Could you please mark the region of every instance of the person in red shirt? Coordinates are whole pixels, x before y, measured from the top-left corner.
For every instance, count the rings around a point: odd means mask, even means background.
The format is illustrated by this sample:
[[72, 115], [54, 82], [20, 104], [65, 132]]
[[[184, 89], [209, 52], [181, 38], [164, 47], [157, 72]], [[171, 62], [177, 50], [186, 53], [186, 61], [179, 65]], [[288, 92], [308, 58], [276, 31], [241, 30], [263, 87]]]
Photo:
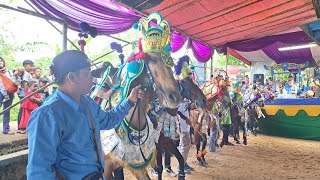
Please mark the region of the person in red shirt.
[[[30, 118], [31, 113], [34, 109], [38, 108], [38, 103], [41, 103], [42, 101], [41, 96], [39, 93], [32, 96], [26, 100], [21, 104], [22, 112], [21, 123], [20, 121], [19, 128], [22, 130], [17, 133], [24, 134], [25, 134], [26, 131], [25, 130], [27, 126], [28, 122]], [[26, 93], [26, 97], [36, 91], [39, 87], [39, 86], [35, 81], [31, 81], [28, 83], [29, 89]]]
[[246, 75], [245, 78], [245, 85], [248, 86], [250, 82], [249, 79], [248, 75]]

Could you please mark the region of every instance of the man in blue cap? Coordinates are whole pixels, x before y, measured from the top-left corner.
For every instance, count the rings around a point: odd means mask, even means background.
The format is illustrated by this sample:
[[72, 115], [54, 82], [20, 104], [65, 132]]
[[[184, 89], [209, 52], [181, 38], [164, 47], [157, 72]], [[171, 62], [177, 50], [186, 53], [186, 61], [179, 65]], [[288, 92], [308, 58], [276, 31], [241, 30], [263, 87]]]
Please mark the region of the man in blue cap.
[[101, 179], [104, 167], [104, 161], [100, 139], [100, 130], [106, 130], [111, 129], [128, 114], [128, 111], [132, 108], [139, 98], [143, 98], [144, 94], [139, 85], [135, 87], [125, 101], [113, 109], [107, 112], [102, 110], [87, 94], [88, 94], [92, 85], [92, 79], [90, 69], [91, 65], [86, 55], [80, 51], [73, 50], [63, 52], [54, 58], [50, 67], [55, 77], [55, 81], [59, 86], [52, 98], [46, 102], [32, 113], [27, 129], [28, 137], [28, 146], [29, 150], [27, 172], [27, 179], [31, 180], [46, 179], [82, 179], [91, 175], [98, 175]]

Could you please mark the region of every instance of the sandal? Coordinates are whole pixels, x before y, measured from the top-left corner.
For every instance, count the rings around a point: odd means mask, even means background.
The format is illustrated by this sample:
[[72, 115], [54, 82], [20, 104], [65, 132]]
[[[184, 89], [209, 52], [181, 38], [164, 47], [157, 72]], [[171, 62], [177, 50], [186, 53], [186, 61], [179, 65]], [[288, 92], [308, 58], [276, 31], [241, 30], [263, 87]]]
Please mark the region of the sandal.
[[26, 132], [26, 130], [22, 130], [17, 132], [17, 133], [21, 134], [25, 134]]

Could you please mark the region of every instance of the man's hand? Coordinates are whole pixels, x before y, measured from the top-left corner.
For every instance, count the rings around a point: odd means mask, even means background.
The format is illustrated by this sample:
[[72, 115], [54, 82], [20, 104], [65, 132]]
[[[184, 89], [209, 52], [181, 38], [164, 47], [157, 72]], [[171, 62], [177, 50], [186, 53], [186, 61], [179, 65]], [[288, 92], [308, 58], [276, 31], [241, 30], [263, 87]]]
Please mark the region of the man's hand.
[[141, 85], [139, 85], [134, 88], [132, 90], [130, 94], [127, 98], [127, 100], [131, 103], [136, 103], [138, 99], [141, 99], [141, 101], [144, 97], [144, 92], [145, 91], [141, 90]]

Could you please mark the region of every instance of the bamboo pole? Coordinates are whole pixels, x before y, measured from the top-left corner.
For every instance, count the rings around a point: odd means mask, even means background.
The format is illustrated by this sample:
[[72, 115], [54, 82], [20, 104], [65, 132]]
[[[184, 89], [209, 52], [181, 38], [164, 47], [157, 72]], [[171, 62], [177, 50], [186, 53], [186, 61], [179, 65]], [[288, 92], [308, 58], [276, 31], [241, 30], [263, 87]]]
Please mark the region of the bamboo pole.
[[1, 112], [0, 111], [0, 116], [4, 114], [6, 112], [10, 110], [10, 109], [23, 102], [32, 96], [38, 93], [42, 90], [43, 90], [48, 87], [52, 85], [53, 84], [55, 83], [53, 82], [50, 83], [46, 85], [41, 88], [40, 88], [31, 94], [23, 98], [19, 101], [13, 104], [5, 109]]
[[[110, 54], [114, 52], [116, 50], [113, 50], [109, 52], [91, 61], [92, 62], [94, 62]], [[123, 47], [124, 47], [132, 43], [129, 43], [122, 46]]]
[[0, 4], [0, 7], [11, 10], [19, 12], [30, 15], [37, 17], [38, 17], [49, 20], [57, 22], [61, 24], [65, 21], [62, 20], [57, 18], [51, 17], [35, 12], [24, 9], [22, 10], [23, 9], [18, 9], [2, 4]]

